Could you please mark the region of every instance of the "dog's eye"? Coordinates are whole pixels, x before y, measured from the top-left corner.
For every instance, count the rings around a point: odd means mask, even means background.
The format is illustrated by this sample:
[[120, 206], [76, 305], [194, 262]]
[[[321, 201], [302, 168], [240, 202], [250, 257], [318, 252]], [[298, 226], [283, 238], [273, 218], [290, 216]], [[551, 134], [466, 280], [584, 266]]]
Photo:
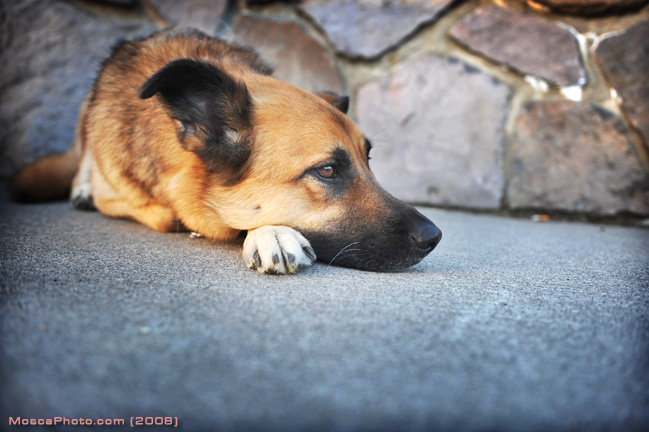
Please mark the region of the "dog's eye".
[[336, 171], [334, 167], [329, 165], [328, 165], [317, 169], [316, 172], [321, 178], [326, 179], [332, 179], [336, 177]]

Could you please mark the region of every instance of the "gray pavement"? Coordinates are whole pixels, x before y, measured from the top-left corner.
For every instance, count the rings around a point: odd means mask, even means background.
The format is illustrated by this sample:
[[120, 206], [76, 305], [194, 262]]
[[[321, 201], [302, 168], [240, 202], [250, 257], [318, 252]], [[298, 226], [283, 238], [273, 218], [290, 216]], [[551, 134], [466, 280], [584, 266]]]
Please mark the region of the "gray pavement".
[[[0, 210], [1, 316], [0, 424], [4, 430], [128, 430], [128, 426], [44, 428], [8, 426], [8, 418], [85, 418], [178, 417], [180, 430], [251, 431], [344, 431], [441, 430], [458, 431], [649, 430], [649, 230], [559, 222], [543, 223], [430, 209], [421, 210], [445, 232], [440, 246], [418, 266], [401, 273], [377, 274], [319, 264], [291, 277], [263, 276], [246, 269], [240, 257], [240, 244], [223, 245], [181, 234], [159, 234], [132, 222], [106, 218], [97, 213], [73, 211], [68, 204], [17, 205], [2, 201]], [[173, 430], [151, 426], [146, 430]]]

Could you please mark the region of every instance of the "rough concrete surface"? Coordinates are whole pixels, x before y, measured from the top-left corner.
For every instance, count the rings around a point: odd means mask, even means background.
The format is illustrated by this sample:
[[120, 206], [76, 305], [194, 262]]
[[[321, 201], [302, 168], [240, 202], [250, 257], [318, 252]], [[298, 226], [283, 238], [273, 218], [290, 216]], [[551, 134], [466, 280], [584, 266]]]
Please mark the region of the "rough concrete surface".
[[421, 210], [441, 227], [445, 236], [437, 250], [410, 271], [388, 274], [362, 272], [319, 264], [291, 277], [262, 276], [245, 268], [240, 256], [240, 244], [220, 245], [205, 239], [192, 239], [186, 234], [159, 234], [133, 222], [106, 218], [97, 213], [73, 211], [68, 204], [18, 205], [0, 201], [0, 383], [0, 430], [125, 430], [129, 427], [93, 427], [39, 428], [8, 426], [8, 417], [88, 419], [170, 416], [179, 418], [179, 430], [317, 431], [416, 430], [553, 431], [643, 430], [649, 423], [649, 230], [559, 222], [542, 223], [429, 209]]

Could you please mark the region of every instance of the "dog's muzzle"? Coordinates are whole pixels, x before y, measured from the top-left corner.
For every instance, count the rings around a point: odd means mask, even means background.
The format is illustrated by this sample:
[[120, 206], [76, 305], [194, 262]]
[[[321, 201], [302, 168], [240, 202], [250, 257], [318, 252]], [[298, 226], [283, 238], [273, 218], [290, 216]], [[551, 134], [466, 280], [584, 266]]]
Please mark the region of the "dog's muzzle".
[[414, 208], [404, 203], [397, 202], [397, 208], [392, 211], [384, 213], [381, 217], [364, 221], [357, 218], [350, 218], [344, 223], [319, 232], [307, 231], [302, 232], [310, 242], [321, 262], [340, 266], [372, 271], [398, 271], [417, 264], [438, 246], [443, 234], [436, 225]]

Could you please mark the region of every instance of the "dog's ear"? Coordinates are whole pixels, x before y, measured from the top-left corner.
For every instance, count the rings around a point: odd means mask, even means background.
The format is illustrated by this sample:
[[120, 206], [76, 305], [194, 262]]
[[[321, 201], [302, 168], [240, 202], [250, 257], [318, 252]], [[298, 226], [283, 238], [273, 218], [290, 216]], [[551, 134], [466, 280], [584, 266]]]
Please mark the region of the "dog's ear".
[[183, 147], [197, 154], [211, 172], [238, 171], [245, 163], [251, 152], [250, 134], [252, 111], [253, 107], [250, 95], [244, 83], [239, 82], [215, 65], [200, 60], [180, 59], [169, 63], [149, 78], [139, 89], [138, 96], [142, 99], [147, 99], [157, 94], [170, 117], [180, 122], [178, 137]]
[[347, 113], [349, 106], [349, 96], [339, 95], [330, 91], [323, 91], [315, 93], [317, 95], [345, 114]]

